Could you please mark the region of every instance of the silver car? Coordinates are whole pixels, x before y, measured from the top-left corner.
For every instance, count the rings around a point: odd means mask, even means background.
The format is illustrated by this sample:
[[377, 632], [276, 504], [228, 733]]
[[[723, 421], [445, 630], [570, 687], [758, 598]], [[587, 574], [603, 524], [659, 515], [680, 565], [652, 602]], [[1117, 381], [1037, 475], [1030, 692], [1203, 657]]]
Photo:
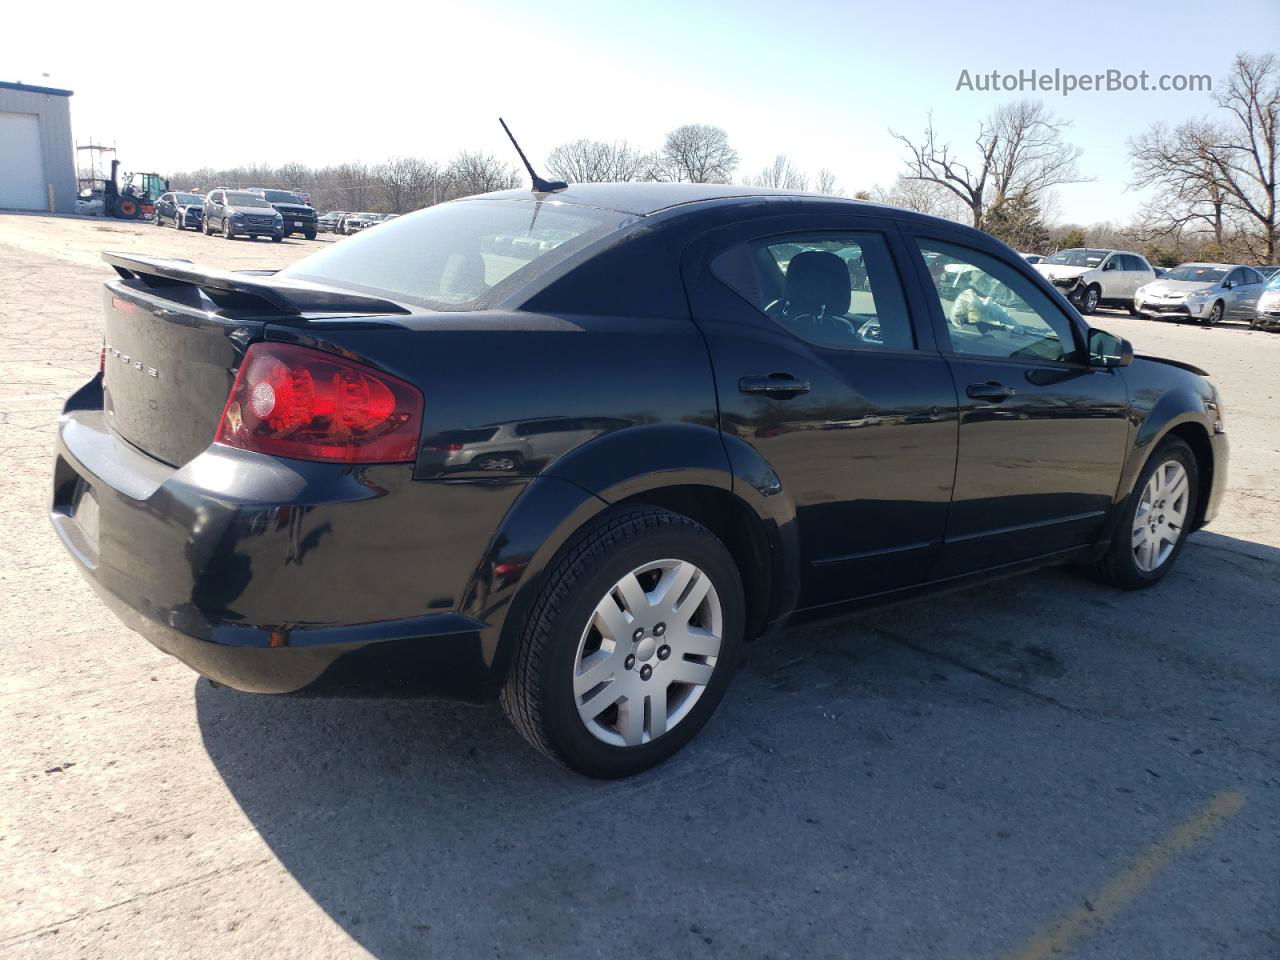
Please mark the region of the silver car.
[[1232, 264], [1194, 262], [1180, 265], [1167, 272], [1162, 278], [1139, 288], [1134, 297], [1135, 311], [1143, 317], [1184, 319], [1210, 325], [1226, 320], [1253, 321], [1264, 283], [1262, 275], [1254, 268]]
[[1280, 270], [1269, 277], [1258, 300], [1254, 316], [1251, 322], [1251, 329], [1280, 330]]

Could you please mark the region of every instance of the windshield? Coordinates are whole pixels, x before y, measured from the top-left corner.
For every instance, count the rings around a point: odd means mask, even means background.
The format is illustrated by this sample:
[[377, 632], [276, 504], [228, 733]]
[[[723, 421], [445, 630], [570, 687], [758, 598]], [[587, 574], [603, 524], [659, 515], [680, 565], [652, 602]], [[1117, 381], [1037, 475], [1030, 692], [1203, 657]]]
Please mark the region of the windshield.
[[1063, 265], [1077, 267], [1097, 267], [1110, 251], [1097, 249], [1076, 248], [1060, 251], [1047, 258], [1043, 263], [1053, 265]]
[[1210, 283], [1217, 282], [1225, 276], [1227, 271], [1221, 268], [1196, 265], [1181, 265], [1166, 272], [1161, 279], [1171, 281]]
[[242, 207], [265, 207], [270, 208], [270, 204], [260, 197], [253, 194], [241, 192], [228, 192], [226, 196], [226, 202], [230, 205]]
[[297, 204], [303, 204], [302, 198], [292, 192], [277, 190], [263, 190], [263, 195], [267, 201], [274, 202]]
[[282, 270], [277, 276], [327, 283], [428, 307], [473, 309], [514, 291], [593, 241], [635, 221], [634, 216], [553, 202], [513, 200], [463, 200], [433, 206], [384, 224], [382, 230], [363, 232]]
[[1280, 271], [1277, 271], [1270, 276], [1266, 283], [1265, 289], [1280, 289]]
[[198, 204], [203, 203], [204, 199], [202, 195], [190, 193], [175, 193], [176, 202], [183, 204]]

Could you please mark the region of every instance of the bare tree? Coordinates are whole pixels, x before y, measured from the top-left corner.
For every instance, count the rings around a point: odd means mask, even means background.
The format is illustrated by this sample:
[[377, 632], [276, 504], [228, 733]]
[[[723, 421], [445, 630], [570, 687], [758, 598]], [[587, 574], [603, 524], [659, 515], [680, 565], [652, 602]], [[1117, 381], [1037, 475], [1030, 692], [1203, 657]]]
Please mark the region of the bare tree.
[[1274, 54], [1252, 55], [1241, 53], [1235, 59], [1226, 87], [1215, 98], [1219, 106], [1230, 114], [1224, 138], [1208, 147], [1218, 176], [1231, 205], [1240, 211], [1260, 234], [1260, 249], [1253, 252], [1270, 263], [1277, 258], [1277, 150], [1280, 133], [1280, 62]]
[[838, 196], [843, 195], [838, 187], [835, 173], [828, 168], [824, 167], [818, 170], [815, 177], [814, 188], [814, 192], [825, 195]]
[[1203, 119], [1189, 121], [1172, 130], [1162, 123], [1155, 124], [1138, 137], [1129, 140], [1130, 157], [1133, 167], [1132, 187], [1156, 186], [1159, 191], [1155, 199], [1145, 205], [1140, 215], [1146, 234], [1153, 237], [1181, 233], [1186, 230], [1211, 229], [1216, 244], [1221, 246], [1224, 235], [1227, 196], [1212, 155], [1212, 146], [1226, 135]]
[[284, 164], [275, 170], [275, 182], [285, 189], [296, 191], [305, 189], [312, 177], [311, 169], [301, 162], [293, 161]]
[[663, 147], [649, 175], [654, 179], [679, 182], [704, 183], [729, 183], [739, 163], [739, 155], [729, 142], [727, 133], [721, 127], [705, 124], [685, 124], [671, 131], [666, 135]]
[[770, 188], [803, 191], [807, 189], [808, 183], [808, 178], [803, 172], [796, 168], [787, 154], [781, 153], [776, 155], [773, 162], [765, 168], [751, 181], [751, 185]]
[[396, 157], [375, 167], [372, 173], [382, 192], [390, 212], [403, 213], [433, 205], [447, 189], [444, 174], [437, 164], [415, 157]]
[[969, 218], [971, 210], [952, 191], [936, 183], [900, 175], [892, 188], [887, 190], [878, 187], [866, 197], [887, 205], [905, 208], [959, 222]]
[[1277, 258], [1277, 137], [1280, 132], [1280, 63], [1274, 55], [1239, 54], [1214, 100], [1224, 112], [1213, 119], [1194, 119], [1171, 129], [1159, 122], [1129, 143], [1134, 186], [1157, 186], [1158, 195], [1143, 208], [1142, 221], [1147, 238], [1171, 238], [1178, 248], [1184, 247], [1183, 234], [1188, 233], [1191, 244], [1204, 247], [1204, 236], [1211, 232], [1217, 256], [1225, 256], [1227, 250], [1237, 250], [1243, 256], [1273, 261]]
[[547, 157], [546, 167], [553, 176], [570, 183], [630, 181], [642, 178], [654, 165], [654, 159], [649, 155], [631, 146], [627, 141], [609, 142], [586, 139], [580, 139], [556, 147]]
[[462, 151], [450, 161], [447, 172], [450, 198], [466, 196], [520, 186], [521, 181], [514, 167], [498, 160], [490, 154], [477, 151]]
[[941, 141], [930, 117], [919, 142], [890, 130], [891, 134], [908, 148], [906, 178], [937, 184], [954, 194], [968, 209], [972, 224], [981, 229], [986, 210], [1017, 194], [1038, 203], [1044, 193], [1059, 185], [1084, 181], [1077, 164], [1081, 151], [1064, 140], [1063, 132], [1069, 124], [1057, 118], [1040, 101], [1024, 100], [999, 107], [980, 123], [973, 145], [976, 154], [966, 160], [947, 143]]

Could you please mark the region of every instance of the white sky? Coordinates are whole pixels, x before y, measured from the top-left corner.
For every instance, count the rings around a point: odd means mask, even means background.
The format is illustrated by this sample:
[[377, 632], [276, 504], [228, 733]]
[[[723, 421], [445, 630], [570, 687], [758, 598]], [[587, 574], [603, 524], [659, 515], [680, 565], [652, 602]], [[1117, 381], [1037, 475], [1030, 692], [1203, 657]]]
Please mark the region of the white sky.
[[[1263, 52], [1280, 38], [1280, 4], [1273, 0], [1234, 0], [1197, 12], [1167, 3], [1132, 0], [1121, 4], [952, 2], [886, 3], [882, 0], [586, 3], [573, 0], [397, 3], [168, 3], [157, 6], [15, 0], [0, 20], [0, 79], [72, 88], [73, 134], [80, 141], [115, 142], [126, 169], [170, 170], [247, 163], [377, 161], [400, 153], [445, 160], [460, 148], [482, 149], [515, 161], [495, 118], [503, 114], [535, 163], [555, 145], [575, 138], [623, 139], [654, 149], [667, 129], [687, 121], [724, 126], [744, 160], [737, 176], [746, 179], [784, 151], [803, 169], [832, 168], [845, 192], [892, 183], [903, 153], [886, 128], [918, 134], [929, 111], [957, 148], [970, 142], [981, 115], [1023, 94], [956, 92], [959, 72], [1019, 71], [1206, 73], [1220, 80], [1237, 51]], [[1057, 218], [1076, 222], [1123, 221], [1137, 209], [1142, 194], [1129, 190], [1125, 140], [1158, 119], [1175, 122], [1213, 110], [1205, 93], [1104, 93], [1042, 94], [1072, 126], [1068, 138], [1084, 149], [1082, 168], [1094, 181], [1061, 189]]]

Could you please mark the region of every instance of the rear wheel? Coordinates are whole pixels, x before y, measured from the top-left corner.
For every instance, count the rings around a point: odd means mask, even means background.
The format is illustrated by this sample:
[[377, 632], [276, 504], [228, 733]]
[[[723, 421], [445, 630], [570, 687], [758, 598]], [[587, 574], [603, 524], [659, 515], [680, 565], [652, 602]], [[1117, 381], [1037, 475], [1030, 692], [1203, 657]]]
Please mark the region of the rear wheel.
[[687, 517], [650, 506], [617, 510], [572, 542], [548, 573], [541, 595], [529, 613], [501, 698], [505, 712], [525, 738], [543, 753], [586, 775], [609, 778], [632, 775], [666, 759], [687, 743], [709, 719], [724, 694], [739, 655], [744, 623], [744, 600], [740, 575], [728, 550], [710, 531]]
[[1153, 452], [1130, 497], [1107, 553], [1097, 565], [1097, 572], [1105, 581], [1126, 589], [1140, 589], [1156, 583], [1169, 572], [1185, 544], [1186, 536], [1195, 517], [1199, 493], [1197, 464], [1191, 448], [1181, 439], [1170, 436]]

